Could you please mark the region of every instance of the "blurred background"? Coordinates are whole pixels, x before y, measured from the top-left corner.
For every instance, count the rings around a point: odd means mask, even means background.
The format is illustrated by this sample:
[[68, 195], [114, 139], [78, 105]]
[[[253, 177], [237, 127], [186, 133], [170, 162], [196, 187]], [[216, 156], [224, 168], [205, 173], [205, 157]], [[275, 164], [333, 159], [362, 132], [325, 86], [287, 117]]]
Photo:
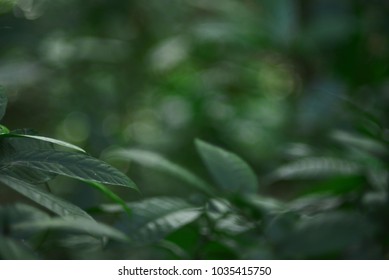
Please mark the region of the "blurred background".
[[[201, 175], [206, 173], [194, 148], [194, 139], [199, 138], [234, 152], [249, 162], [260, 178], [288, 160], [326, 151], [336, 154], [328, 136], [339, 130], [356, 131], [375, 136], [379, 133], [377, 122], [386, 128], [389, 120], [389, 2], [382, 0], [354, 0], [346, 1], [324, 0], [147, 0], [88, 1], [62, 0], [0, 0], [0, 83], [6, 87], [10, 104], [3, 122], [9, 128], [34, 128], [42, 135], [58, 138], [81, 146], [94, 156], [99, 158], [111, 147], [130, 147], [155, 151]], [[117, 166], [127, 172], [142, 190], [142, 194], [122, 193], [127, 200], [163, 194], [187, 195], [187, 190], [180, 187], [177, 182], [138, 166]], [[92, 206], [102, 199], [95, 191], [84, 188], [73, 189], [75, 182], [59, 178], [55, 191], [70, 198], [81, 206]], [[291, 196], [281, 187], [267, 191], [281, 198]], [[366, 113], [369, 118], [351, 112], [356, 108]], [[389, 136], [387, 128], [381, 136], [387, 140]]]

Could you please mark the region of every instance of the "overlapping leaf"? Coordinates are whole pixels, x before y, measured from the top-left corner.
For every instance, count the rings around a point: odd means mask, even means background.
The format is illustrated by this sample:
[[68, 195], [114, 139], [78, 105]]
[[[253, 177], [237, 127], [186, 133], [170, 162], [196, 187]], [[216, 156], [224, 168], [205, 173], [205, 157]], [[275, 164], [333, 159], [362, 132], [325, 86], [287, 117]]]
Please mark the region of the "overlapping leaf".
[[52, 219], [47, 219], [36, 221], [23, 222], [15, 224], [12, 227], [13, 231], [22, 230], [22, 231], [29, 230], [31, 231], [36, 230], [55, 229], [60, 230], [75, 231], [81, 233], [88, 234], [97, 237], [106, 237], [125, 242], [129, 241], [126, 235], [116, 229], [104, 224], [95, 222], [95, 221], [75, 219], [59, 218], [50, 218]]
[[358, 164], [352, 161], [335, 158], [327, 157], [320, 157], [316, 158], [307, 158], [296, 161], [282, 166], [274, 171], [268, 178], [269, 182], [270, 181], [285, 179], [299, 179], [316, 178], [320, 178], [332, 176], [347, 175], [352, 175], [359, 174], [361, 170], [361, 166]]
[[4, 236], [0, 237], [0, 253], [1, 259], [8, 260], [33, 260], [38, 259], [38, 258], [31, 249], [26, 246], [19, 241], [16, 240], [8, 237], [2, 237]]
[[132, 239], [138, 244], [154, 242], [160, 240], [170, 233], [193, 221], [198, 218], [201, 213], [200, 209], [179, 198], [163, 197], [165, 198], [154, 198], [135, 203], [130, 204], [132, 211], [132, 215], [131, 219], [126, 219], [122, 226]]
[[[54, 150], [54, 146], [50, 143], [33, 139], [13, 138], [2, 138], [0, 142], [0, 159], [5, 158], [17, 152], [21, 152], [35, 150]], [[51, 173], [39, 170], [36, 170], [21, 166], [2, 166], [4, 172], [5, 170], [7, 174], [11, 176], [33, 184], [37, 184], [46, 182], [54, 178], [56, 174]], [[30, 129], [19, 129], [12, 132], [20, 134], [33, 133]]]
[[[35, 236], [35, 234], [28, 231], [24, 231], [12, 232], [12, 225], [22, 222], [31, 221], [35, 221], [47, 219], [50, 217], [48, 213], [44, 211], [30, 205], [19, 203], [14, 204], [7, 204], [3, 206], [0, 206], [0, 234], [5, 232], [7, 237], [14, 238], [18, 240], [33, 241]], [[33, 245], [30, 243], [31, 247]]]
[[131, 213], [131, 209], [128, 206], [125, 201], [124, 201], [117, 195], [104, 185], [99, 183], [86, 181], [86, 183], [93, 187], [97, 189], [110, 199], [115, 202], [122, 207], [122, 208], [130, 217]]
[[119, 171], [111, 166], [101, 161], [87, 155], [74, 152], [53, 151], [41, 150], [34, 150], [30, 151], [16, 152], [0, 160], [1, 168], [3, 169], [15, 167], [25, 167], [36, 170], [39, 170], [56, 174], [89, 181], [124, 186], [136, 189], [136, 186], [129, 178]]
[[184, 168], [164, 158], [157, 154], [151, 152], [133, 149], [118, 149], [110, 152], [106, 154], [107, 158], [134, 161], [149, 168], [151, 168], [174, 176], [184, 181], [190, 185], [203, 192], [212, 196], [213, 192], [211, 186], [210, 186], [200, 178], [191, 172]]
[[372, 236], [374, 229], [368, 220], [364, 217], [354, 212], [335, 212], [328, 212], [324, 214], [320, 214], [302, 219], [294, 225], [293, 229], [288, 235], [284, 241], [283, 246], [284, 253], [289, 257], [318, 257], [332, 253], [342, 253], [349, 249], [369, 240]]
[[36, 186], [30, 184], [21, 180], [9, 176], [4, 174], [0, 174], [0, 182], [8, 186], [14, 190], [32, 200], [42, 206], [61, 216], [71, 216], [81, 218], [84, 220], [90, 220], [95, 221], [87, 213], [80, 208], [55, 196], [40, 189]]
[[258, 185], [256, 177], [254, 173], [247, 163], [235, 154], [226, 151], [222, 149], [197, 139], [196, 144], [197, 148], [206, 166], [216, 182], [223, 191], [230, 193], [254, 193], [258, 190]]
[[13, 223], [28, 221], [41, 220], [49, 218], [49, 214], [33, 206], [21, 203], [17, 203], [13, 204], [8, 204], [0, 207], [0, 232], [4, 231], [3, 230], [2, 226], [5, 224], [11, 225]]
[[9, 133], [5, 133], [7, 134], [2, 134], [1, 137], [16, 138], [25, 138], [39, 140], [43, 142], [45, 142], [61, 146], [81, 152], [85, 153], [85, 150], [77, 146], [64, 141], [47, 137], [40, 136], [34, 135], [23, 134]]

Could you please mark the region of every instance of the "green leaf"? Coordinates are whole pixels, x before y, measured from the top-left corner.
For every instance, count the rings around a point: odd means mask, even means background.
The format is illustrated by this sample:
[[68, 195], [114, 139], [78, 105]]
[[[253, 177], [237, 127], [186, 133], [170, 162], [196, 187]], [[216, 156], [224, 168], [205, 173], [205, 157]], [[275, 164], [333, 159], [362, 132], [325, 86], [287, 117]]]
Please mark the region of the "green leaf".
[[0, 136], [3, 135], [8, 134], [10, 131], [8, 128], [3, 125], [0, 125]]
[[334, 131], [331, 135], [332, 139], [333, 139], [343, 144], [345, 147], [359, 149], [357, 150], [362, 150], [370, 152], [372, 154], [379, 155], [388, 153], [388, 151], [384, 144], [374, 139], [367, 138], [360, 135], [353, 134], [343, 131]]
[[359, 175], [361, 170], [360, 165], [351, 161], [336, 158], [324, 157], [320, 157], [316, 158], [307, 158], [296, 161], [282, 166], [274, 171], [267, 179], [270, 183], [277, 180], [294, 179], [321, 178], [326, 177], [345, 175]]
[[322, 180], [311, 182], [309, 188], [302, 190], [301, 195], [322, 194], [330, 194], [338, 196], [342, 196], [348, 193], [359, 193], [365, 190], [366, 186], [366, 180], [363, 176], [359, 175], [349, 175], [345, 176], [339, 176], [327, 178], [323, 178]]
[[5, 114], [8, 101], [7, 97], [5, 93], [4, 87], [0, 86], [0, 119], [1, 121]]
[[318, 257], [336, 253], [341, 254], [352, 248], [365, 243], [371, 238], [374, 230], [369, 221], [363, 216], [354, 212], [326, 212], [328, 213], [319, 214], [312, 217], [305, 217], [295, 224], [293, 230], [287, 236], [282, 245], [284, 253], [289, 257], [301, 258], [304, 257]]
[[[1, 142], [6, 143], [12, 147], [13, 147], [15, 151], [25, 150], [29, 151], [30, 150], [55, 150], [55, 149], [52, 143], [34, 139], [33, 138], [15, 137], [3, 137]], [[27, 135], [33, 135], [34, 131], [30, 129], [17, 129], [10, 132], [13, 136], [15, 134], [24, 136]]]
[[95, 221], [75, 219], [59, 218], [53, 218], [44, 220], [23, 222], [16, 224], [12, 225], [12, 230], [20, 230], [24, 231], [28, 230], [33, 231], [38, 230], [53, 229], [74, 231], [91, 235], [97, 237], [106, 237], [114, 239], [120, 241], [128, 242], [129, 240], [126, 235], [116, 229], [104, 224], [95, 222]]
[[3, 169], [2, 168], [2, 172], [5, 173], [10, 176], [35, 185], [45, 183], [53, 179], [56, 175], [45, 172], [39, 170], [35, 170], [25, 167], [8, 167]]
[[280, 201], [273, 198], [260, 196], [256, 195], [245, 195], [240, 198], [241, 202], [240, 201], [239, 205], [241, 208], [245, 208], [249, 207], [250, 208], [258, 215], [262, 216], [277, 215], [283, 212], [287, 211], [288, 207]]
[[[11, 138], [7, 138], [5, 139], [1, 139], [0, 144], [0, 165], [1, 163], [1, 159], [6, 158], [16, 152], [20, 152], [33, 150], [38, 149], [53, 150], [52, 144], [44, 142], [31, 139]], [[52, 179], [57, 175], [39, 170], [35, 170], [21, 166], [3, 166], [2, 169], [3, 173], [6, 173], [11, 176], [33, 184], [43, 183]]]
[[3, 218], [3, 220], [0, 220], [0, 231], [3, 231], [2, 225], [9, 224], [26, 221], [46, 219], [50, 217], [49, 214], [33, 206], [21, 203], [17, 203], [13, 204], [8, 204], [4, 206], [0, 206], [0, 218]]
[[61, 216], [71, 216], [75, 218], [77, 217], [83, 220], [88, 220], [95, 221], [87, 213], [80, 208], [76, 206], [38, 188], [38, 187], [17, 179], [4, 174], [0, 174], [0, 182], [1, 182], [14, 190], [46, 208], [55, 213]]
[[223, 191], [230, 193], [254, 193], [258, 190], [258, 185], [256, 177], [249, 165], [236, 155], [215, 146], [209, 144], [200, 140], [196, 140], [196, 145], [199, 153], [213, 178]]
[[37, 140], [54, 144], [65, 147], [71, 149], [76, 150], [81, 152], [86, 153], [86, 151], [79, 147], [75, 145], [59, 140], [47, 137], [33, 135], [19, 134], [9, 133], [5, 133], [7, 134], [1, 134], [0, 136], [3, 137], [13, 137], [28, 138]]
[[101, 238], [97, 238], [93, 236], [83, 234], [75, 233], [76, 234], [71, 234], [63, 236], [59, 242], [60, 246], [68, 250], [76, 253], [72, 259], [78, 259], [78, 255], [82, 252], [90, 252], [90, 258], [96, 259], [97, 258], [95, 254], [97, 252], [104, 252], [104, 248], [106, 244], [105, 239], [101, 240]]
[[342, 204], [344, 199], [339, 196], [333, 196], [322, 194], [315, 194], [307, 196], [301, 197], [289, 202], [288, 206], [290, 210], [302, 214], [307, 215], [311, 215], [324, 212], [333, 210], [339, 208]]
[[39, 258], [34, 254], [32, 250], [20, 242], [17, 241], [11, 238], [10, 238], [2, 236], [0, 238], [0, 253], [1, 259], [8, 260], [35, 260]]
[[251, 229], [255, 226], [254, 223], [250, 222], [245, 216], [238, 214], [235, 210], [233, 205], [231, 205], [230, 201], [224, 199], [216, 198], [208, 201], [206, 205], [206, 210], [207, 218], [212, 221], [214, 232], [218, 232], [224, 235], [237, 235], [242, 233]]
[[201, 213], [199, 208], [192, 205], [182, 199], [165, 197], [163, 198], [152, 198], [140, 202], [128, 204], [132, 210], [132, 217], [125, 220], [123, 226], [130, 236], [132, 240], [139, 244], [149, 243], [161, 240], [163, 238], [170, 233], [193, 221], [198, 218]]
[[131, 210], [127, 205], [125, 201], [124, 201], [117, 195], [109, 189], [109, 188], [102, 184], [94, 182], [85, 181], [86, 183], [102, 192], [102, 193], [122, 207], [125, 212], [130, 216], [131, 216]]
[[19, 203], [13, 204], [7, 204], [0, 208], [0, 232], [7, 233], [7, 237], [14, 238], [18, 240], [23, 240], [28, 243], [29, 247], [36, 248], [40, 243], [42, 239], [41, 235], [37, 235], [27, 231], [25, 232], [12, 232], [11, 228], [13, 224], [28, 221], [34, 221], [47, 219], [50, 217], [48, 213], [30, 205]]
[[36, 150], [19, 153], [15, 153], [4, 158], [0, 162], [2, 168], [13, 167], [27, 167], [29, 168], [66, 176], [77, 179], [109, 184], [115, 185], [119, 185], [137, 189], [136, 185], [125, 175], [123, 173], [109, 165], [99, 160], [84, 154], [72, 152]]
[[115, 160], [119, 159], [122, 160], [131, 160], [149, 168], [169, 174], [176, 177], [180, 179], [199, 190], [209, 195], [213, 195], [212, 187], [200, 178], [184, 168], [164, 158], [157, 154], [151, 152], [133, 149], [116, 149], [106, 154], [106, 157]]

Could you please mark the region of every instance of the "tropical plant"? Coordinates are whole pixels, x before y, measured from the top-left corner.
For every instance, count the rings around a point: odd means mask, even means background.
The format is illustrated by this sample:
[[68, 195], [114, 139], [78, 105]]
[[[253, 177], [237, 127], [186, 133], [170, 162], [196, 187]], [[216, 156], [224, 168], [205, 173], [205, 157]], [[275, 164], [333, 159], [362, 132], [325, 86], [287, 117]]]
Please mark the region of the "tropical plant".
[[[200, 140], [196, 140], [196, 147], [215, 184], [209, 184], [188, 170], [171, 162], [155, 153], [134, 149], [116, 149], [105, 154], [109, 159], [132, 161], [149, 168], [175, 176], [186, 185], [202, 195], [184, 199], [170, 197], [149, 199], [130, 205], [134, 210], [135, 218], [122, 221], [122, 229], [138, 242], [138, 245], [169, 241], [169, 245], [180, 258], [280, 258], [284, 259], [331, 258], [386, 258], [389, 251], [389, 233], [387, 212], [389, 208], [387, 163], [382, 159], [389, 154], [385, 141], [372, 140], [365, 137], [336, 132], [333, 137], [343, 146], [344, 156], [309, 156], [295, 160], [278, 168], [258, 183], [255, 174], [248, 164], [236, 155]], [[293, 182], [300, 185], [291, 199], [275, 199], [265, 194], [287, 180], [289, 188], [293, 188]], [[100, 209], [104, 212], [112, 213], [122, 211], [119, 207], [106, 205]]]
[[[123, 201], [103, 184], [117, 185], [137, 189], [136, 185], [124, 174], [108, 164], [89, 155], [81, 148], [59, 140], [35, 135], [31, 129], [22, 129], [10, 130], [1, 124], [0, 145], [0, 181], [3, 185], [8, 187], [57, 215], [53, 217], [47, 213], [28, 205], [18, 204], [11, 206], [0, 207], [0, 257], [5, 258], [26, 258], [39, 257], [31, 251], [31, 245], [28, 239], [20, 238], [21, 232], [38, 232], [54, 228], [80, 231], [91, 236], [110, 237], [123, 240], [127, 239], [125, 235], [106, 225], [97, 222], [86, 212], [77, 206], [51, 193], [48, 183], [58, 175], [65, 176], [83, 181], [87, 184], [98, 189], [128, 210]], [[7, 103], [7, 98], [2, 87], [0, 89], [0, 121], [5, 114]], [[62, 147], [66, 150], [58, 150]], [[46, 189], [41, 186], [46, 185]]]
[[[1, 232], [0, 251], [2, 258], [71, 258], [172, 259], [249, 259], [374, 258], [387, 258], [389, 251], [389, 240], [388, 213], [389, 208], [388, 185], [388, 144], [385, 139], [383, 125], [377, 122], [378, 133], [335, 131], [331, 134], [331, 148], [326, 152], [313, 152], [302, 155], [295, 155], [295, 159], [280, 166], [258, 181], [256, 174], [249, 164], [235, 154], [201, 140], [195, 142], [198, 153], [213, 182], [208, 182], [191, 171], [153, 152], [139, 149], [114, 148], [103, 154], [106, 161], [134, 162], [149, 169], [168, 174], [177, 180], [187, 194], [183, 196], [171, 195], [148, 197], [132, 202], [126, 202], [103, 184], [119, 185], [136, 189], [135, 185], [128, 177], [109, 165], [88, 155], [80, 148], [65, 142], [32, 134], [30, 130], [9, 130], [4, 125], [0, 136], [1, 168], [0, 182], [49, 210], [51, 214], [33, 206], [19, 203], [0, 207]], [[41, 188], [58, 175], [66, 176], [82, 181], [106, 194], [114, 203], [100, 204], [85, 211]], [[7, 99], [2, 93], [0, 114], [4, 115]], [[284, 197], [271, 195], [275, 189], [283, 188]], [[106, 222], [102, 223], [92, 218], [92, 214]]]
[[[6, 258], [134, 259], [205, 258], [388, 258], [388, 138], [388, 37], [389, 1], [304, 1], [226, 1], [168, 1], [168, 14], [166, 1], [151, 0], [87, 1], [0, 0], [0, 84], [5, 84], [10, 102], [3, 123], [10, 127], [39, 127], [39, 132], [70, 143], [43, 137], [28, 129], [9, 130], [6, 126], [0, 126], [0, 258]], [[129, 175], [142, 187], [142, 193], [134, 191], [135, 185], [116, 170], [69, 142], [83, 147]], [[4, 115], [7, 102], [5, 95], [0, 94], [0, 116]], [[198, 140], [194, 149], [193, 138], [204, 139], [223, 148]], [[127, 185], [121, 189], [110, 184]]]

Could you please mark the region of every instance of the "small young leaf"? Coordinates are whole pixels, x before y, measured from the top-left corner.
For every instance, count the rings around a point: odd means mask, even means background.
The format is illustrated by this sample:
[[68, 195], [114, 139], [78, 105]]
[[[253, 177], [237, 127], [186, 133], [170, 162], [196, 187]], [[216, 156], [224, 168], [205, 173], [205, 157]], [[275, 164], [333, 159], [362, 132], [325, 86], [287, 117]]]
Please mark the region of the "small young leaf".
[[5, 135], [9, 133], [10, 131], [8, 128], [3, 125], [0, 125], [0, 136], [3, 135]]
[[1, 182], [14, 190], [55, 213], [61, 216], [71, 216], [79, 218], [82, 218], [82, 220], [90, 220], [95, 221], [87, 213], [80, 208], [53, 195], [42, 190], [38, 189], [38, 187], [27, 183], [16, 178], [11, 177], [5, 174], [0, 174], [0, 182]]
[[219, 185], [222, 190], [228, 193], [255, 193], [258, 188], [257, 180], [255, 175], [249, 165], [236, 155], [202, 141], [196, 140], [197, 149], [209, 171], [218, 185]]
[[0, 164], [4, 167], [17, 167], [21, 166], [44, 171], [77, 179], [109, 184], [124, 186], [137, 189], [136, 185], [125, 175], [122, 172], [103, 162], [87, 155], [74, 152], [68, 152], [49, 150], [33, 150], [20, 153], [16, 152], [0, 160]]
[[5, 114], [8, 100], [6, 95], [5, 92], [4, 87], [0, 86], [0, 120], [2, 119]]
[[191, 172], [180, 166], [156, 154], [151, 152], [133, 149], [118, 149], [110, 152], [106, 154], [107, 158], [113, 159], [114, 160], [118, 159], [123, 160], [131, 160], [152, 169], [170, 174], [184, 181], [190, 185], [203, 192], [209, 195], [213, 195], [212, 187]]

